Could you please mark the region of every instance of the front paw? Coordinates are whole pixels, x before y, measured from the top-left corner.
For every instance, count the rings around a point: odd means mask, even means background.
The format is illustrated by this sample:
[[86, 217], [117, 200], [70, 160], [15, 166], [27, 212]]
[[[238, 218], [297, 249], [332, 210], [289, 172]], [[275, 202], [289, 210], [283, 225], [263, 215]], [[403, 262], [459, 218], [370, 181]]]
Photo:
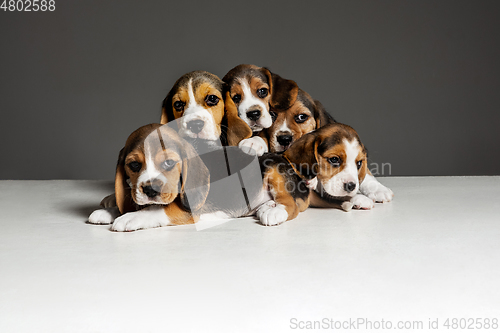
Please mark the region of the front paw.
[[371, 191], [368, 191], [364, 194], [375, 202], [380, 203], [390, 202], [392, 199], [394, 195], [392, 191], [392, 190], [381, 184], [379, 182], [376, 187]]
[[111, 231], [117, 231], [121, 232], [128, 231], [135, 231], [141, 229], [151, 228], [156, 226], [157, 227], [161, 226], [159, 224], [155, 225], [154, 221], [147, 220], [147, 216], [141, 216], [144, 214], [139, 214], [136, 212], [131, 212], [133, 213], [128, 213], [116, 218], [114, 222], [111, 227]]
[[350, 201], [344, 201], [343, 203], [342, 201], [341, 208], [346, 212], [348, 212], [352, 210], [353, 208], [353, 203]]
[[113, 208], [108, 208], [96, 210], [89, 216], [88, 221], [89, 223], [94, 224], [104, 225], [105, 224], [112, 224], [116, 217], [120, 215], [119, 211], [117, 207], [111, 207]]
[[239, 148], [244, 152], [248, 154], [253, 155], [261, 156], [268, 151], [268, 148], [265, 142], [262, 138], [258, 137], [254, 137], [246, 139], [245, 139], [241, 141], [238, 145]]
[[366, 196], [361, 194], [358, 194], [351, 198], [350, 202], [351, 202], [353, 206], [351, 207], [354, 209], [368, 210], [374, 207], [374, 201]]
[[257, 216], [262, 224], [266, 226], [273, 226], [278, 225], [284, 222], [288, 219], [288, 214], [286, 210], [284, 205], [280, 204], [275, 204], [277, 203], [271, 200], [260, 207], [257, 211]]

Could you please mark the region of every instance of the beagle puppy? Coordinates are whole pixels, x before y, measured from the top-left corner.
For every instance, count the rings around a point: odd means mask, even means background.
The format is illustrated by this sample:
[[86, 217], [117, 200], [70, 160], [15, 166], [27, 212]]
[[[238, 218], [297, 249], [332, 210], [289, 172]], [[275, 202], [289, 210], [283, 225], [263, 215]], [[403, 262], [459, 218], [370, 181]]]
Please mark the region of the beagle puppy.
[[[288, 100], [292, 101], [292, 105], [287, 109], [272, 107], [270, 113], [274, 120], [271, 127], [265, 130], [260, 134], [268, 145], [269, 151], [279, 153], [285, 151], [290, 147], [305, 134], [322, 127], [336, 122], [334, 118], [327, 112], [319, 101], [313, 100], [311, 96], [303, 90], [299, 89], [297, 94], [290, 92], [281, 92], [289, 95]], [[366, 176], [360, 186], [360, 191], [375, 202], [387, 202], [391, 201], [394, 195], [392, 191], [376, 180], [368, 169]]]
[[311, 207], [340, 207], [347, 211], [352, 208], [359, 209], [371, 209], [374, 205], [374, 201], [360, 192], [360, 186], [366, 178], [368, 172], [367, 161], [367, 152], [358, 135], [354, 129], [347, 125], [338, 123], [331, 123], [302, 136], [283, 153], [283, 157], [292, 165], [294, 170], [307, 184], [312, 190], [309, 197]]
[[237, 144], [241, 147], [255, 150], [259, 156], [267, 151], [267, 145], [262, 138], [255, 134], [271, 126], [273, 122], [270, 112], [270, 107], [282, 109], [288, 109], [292, 104], [298, 91], [298, 86], [294, 81], [281, 78], [280, 76], [270, 72], [267, 68], [246, 64], [241, 64], [230, 70], [222, 79], [225, 84], [225, 88], [228, 93], [226, 104], [231, 99], [237, 110], [237, 114], [250, 128], [253, 133], [244, 138]]
[[223, 82], [216, 76], [208, 72], [202, 71], [194, 71], [184, 75], [177, 80], [165, 98], [162, 104], [162, 113], [160, 123], [164, 124], [182, 117], [182, 120], [178, 122], [179, 134], [184, 137], [214, 141], [219, 139], [221, 132], [221, 124], [224, 114], [223, 91]]
[[94, 211], [89, 217], [89, 224], [112, 224], [111, 231], [127, 231], [172, 225], [190, 224], [215, 218], [226, 219], [251, 215], [256, 213], [263, 225], [275, 225], [296, 217], [299, 211], [306, 208], [306, 196], [294, 195], [294, 190], [288, 190], [285, 185], [291, 181], [296, 182], [301, 179], [291, 171], [280, 174], [274, 166], [264, 167], [259, 164], [256, 156], [247, 154], [236, 147], [225, 147], [200, 154], [173, 129], [167, 125], [151, 124], [139, 128], [130, 135], [119, 155], [115, 178], [116, 207], [110, 207]]
[[273, 119], [273, 123], [271, 127], [266, 130], [264, 134], [265, 139], [268, 143], [270, 152], [282, 152], [289, 148], [292, 143], [307, 133], [331, 123], [335, 123], [335, 120], [327, 112], [319, 101], [315, 100], [305, 91], [299, 89], [297, 94], [293, 100], [292, 104], [288, 109], [278, 108], [271, 108], [270, 112]]
[[[125, 146], [120, 152], [117, 164], [115, 178], [115, 185], [116, 207], [110, 207], [94, 211], [89, 217], [89, 222], [93, 224], [113, 224], [111, 229], [115, 231], [134, 230], [173, 224], [187, 224], [195, 222], [189, 210], [197, 210], [207, 197], [209, 172], [199, 158], [193, 147], [177, 135], [176, 131], [160, 124], [151, 124], [142, 127], [132, 133], [127, 140]], [[187, 199], [187, 190], [197, 188], [193, 195]]]
[[162, 106], [161, 124], [166, 124], [174, 120], [177, 120], [178, 131], [181, 136], [191, 141], [196, 140], [201, 140], [212, 144], [221, 143], [219, 139], [223, 140], [222, 144], [227, 144], [228, 139], [232, 143], [239, 140], [243, 137], [251, 135], [251, 132], [245, 122], [232, 112], [225, 112], [224, 93], [224, 84], [222, 80], [215, 75], [205, 71], [193, 71], [182, 76], [177, 80], [163, 101]]

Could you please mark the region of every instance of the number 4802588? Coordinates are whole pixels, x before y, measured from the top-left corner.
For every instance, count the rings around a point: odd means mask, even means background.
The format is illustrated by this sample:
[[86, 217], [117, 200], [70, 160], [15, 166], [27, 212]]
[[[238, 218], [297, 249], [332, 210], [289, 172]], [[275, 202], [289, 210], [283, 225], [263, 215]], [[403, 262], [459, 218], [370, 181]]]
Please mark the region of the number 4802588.
[[0, 6], [0, 9], [4, 11], [25, 11], [23, 12], [36, 11], [34, 12], [41, 11], [43, 12], [48, 11], [55, 11], [55, 0], [4, 0]]

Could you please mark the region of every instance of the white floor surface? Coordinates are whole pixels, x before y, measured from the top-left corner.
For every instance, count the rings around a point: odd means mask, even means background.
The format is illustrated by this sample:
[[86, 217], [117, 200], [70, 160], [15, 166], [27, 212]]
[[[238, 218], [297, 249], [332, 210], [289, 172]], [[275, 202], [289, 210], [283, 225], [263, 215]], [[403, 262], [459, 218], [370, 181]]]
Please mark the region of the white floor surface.
[[[374, 210], [345, 212], [326, 209], [309, 209], [294, 220], [277, 227], [263, 227], [249, 217], [201, 231], [191, 226], [162, 228], [126, 233], [110, 232], [108, 226], [86, 225], [86, 219], [102, 198], [112, 191], [112, 183], [93, 181], [0, 181], [0, 332], [292, 332], [322, 324], [317, 331], [333, 331], [330, 326], [344, 324], [343, 332], [366, 331], [371, 326], [353, 326], [352, 322], [371, 321], [373, 326], [391, 323], [392, 330], [377, 329], [372, 331], [429, 331], [429, 322], [438, 319], [439, 331], [446, 331], [444, 325], [447, 318], [500, 319], [500, 177], [411, 177], [405, 178], [382, 178], [381, 182], [395, 191], [393, 203], [375, 205]], [[422, 323], [424, 329], [395, 329], [400, 321], [405, 325]]]

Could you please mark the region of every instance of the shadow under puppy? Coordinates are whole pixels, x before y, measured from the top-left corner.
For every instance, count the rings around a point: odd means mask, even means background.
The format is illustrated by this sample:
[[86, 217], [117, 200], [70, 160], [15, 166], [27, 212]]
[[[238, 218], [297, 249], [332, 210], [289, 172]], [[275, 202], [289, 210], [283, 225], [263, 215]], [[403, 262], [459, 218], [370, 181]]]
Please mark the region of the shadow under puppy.
[[199, 221], [247, 216], [257, 212], [263, 225], [274, 225], [298, 216], [297, 200], [289, 192], [276, 194], [268, 189], [282, 188], [280, 184], [287, 182], [281, 176], [275, 174], [272, 167], [261, 169], [256, 157], [245, 153], [236, 147], [226, 147], [199, 155], [189, 143], [179, 136], [176, 130], [160, 124], [152, 124], [141, 127], [130, 135], [124, 147], [120, 152], [116, 169], [115, 188], [117, 206], [94, 211], [89, 218], [91, 224], [112, 224], [111, 231], [128, 231], [172, 225], [192, 224]]

